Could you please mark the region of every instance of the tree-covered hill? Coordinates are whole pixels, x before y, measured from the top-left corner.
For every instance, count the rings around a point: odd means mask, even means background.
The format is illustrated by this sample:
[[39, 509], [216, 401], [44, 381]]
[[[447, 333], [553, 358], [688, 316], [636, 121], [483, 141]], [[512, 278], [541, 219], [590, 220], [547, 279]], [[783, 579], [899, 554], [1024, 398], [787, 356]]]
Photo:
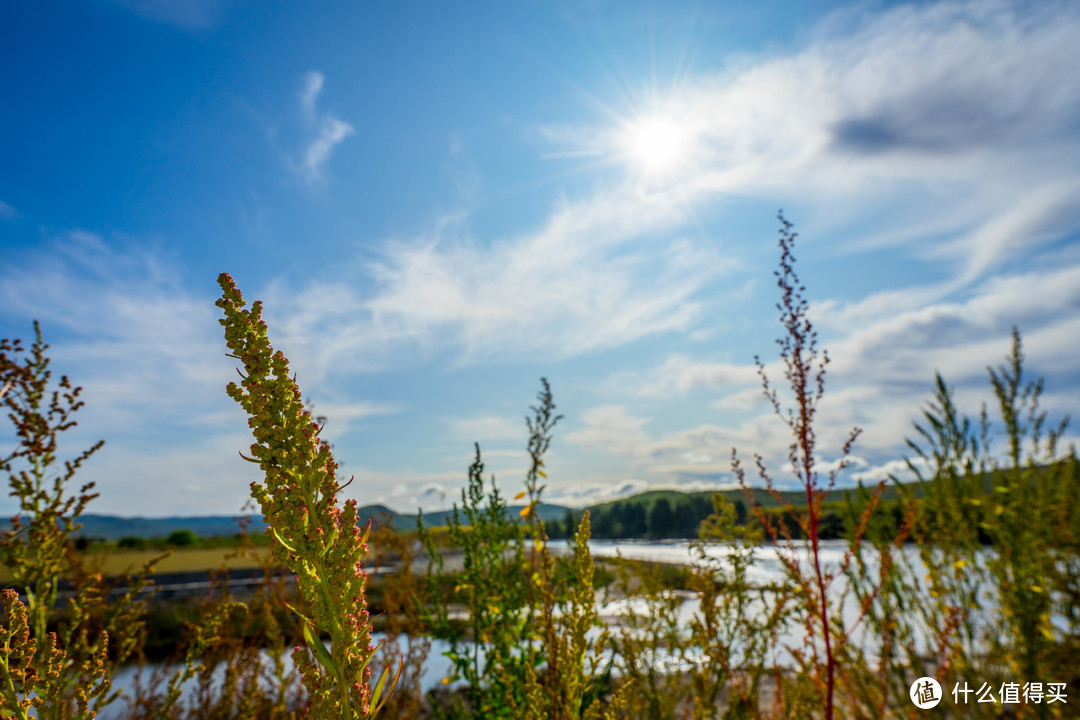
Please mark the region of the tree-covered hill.
[[[687, 538], [696, 536], [698, 524], [712, 511], [712, 491], [683, 492], [676, 490], [651, 490], [639, 494], [589, 506], [595, 538]], [[260, 515], [236, 516], [181, 516], [154, 518], [84, 514], [79, 520], [83, 526], [75, 535], [113, 541], [128, 537], [151, 539], [167, 537], [175, 531], [188, 530], [201, 537], [234, 536], [240, 531], [240, 521], [245, 519], [249, 532], [259, 534], [266, 527]], [[545, 522], [552, 537], [565, 537], [568, 519], [575, 527], [585, 509], [541, 502], [537, 507], [538, 516]], [[369, 519], [382, 523], [390, 522], [397, 531], [407, 532], [417, 529], [418, 514], [398, 513], [382, 504], [362, 506], [358, 512], [362, 524]], [[745, 519], [747, 504], [742, 490], [728, 489], [720, 492], [738, 509], [740, 519]], [[435, 527], [445, 525], [452, 510], [424, 512], [425, 525]], [[755, 489], [754, 501], [764, 508], [776, 508], [780, 503], [766, 491]], [[805, 494], [798, 492], [781, 492], [781, 500], [797, 508], [805, 505]], [[518, 518], [523, 506], [511, 505], [506, 508], [507, 517]], [[834, 490], [827, 501], [841, 502], [848, 490]], [[893, 486], [885, 492], [886, 501], [895, 498], [898, 491]], [[0, 524], [0, 533], [10, 528], [10, 522], [4, 519]]]

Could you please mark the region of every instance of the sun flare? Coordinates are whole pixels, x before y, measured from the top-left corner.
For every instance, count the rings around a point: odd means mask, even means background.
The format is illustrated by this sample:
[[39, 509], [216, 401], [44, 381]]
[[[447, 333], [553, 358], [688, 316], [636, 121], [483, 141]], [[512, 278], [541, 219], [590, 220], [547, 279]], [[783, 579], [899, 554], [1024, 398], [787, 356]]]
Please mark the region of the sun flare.
[[627, 124], [624, 137], [624, 151], [630, 163], [638, 167], [641, 173], [647, 176], [667, 175], [680, 167], [688, 158], [691, 141], [689, 129], [673, 117], [662, 115], [655, 115], [638, 119]]

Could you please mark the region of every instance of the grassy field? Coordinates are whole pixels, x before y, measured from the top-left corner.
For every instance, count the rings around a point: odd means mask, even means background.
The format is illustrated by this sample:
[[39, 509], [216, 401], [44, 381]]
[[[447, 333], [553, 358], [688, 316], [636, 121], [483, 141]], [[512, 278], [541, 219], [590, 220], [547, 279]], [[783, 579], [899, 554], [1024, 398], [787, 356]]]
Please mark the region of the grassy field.
[[[233, 569], [257, 567], [260, 563], [250, 556], [226, 558], [235, 551], [223, 548], [196, 548], [192, 549], [172, 549], [170, 555], [159, 562], [156, 567], [158, 573], [185, 572], [227, 568]], [[85, 557], [88, 567], [107, 576], [120, 575], [137, 570], [144, 562], [156, 556], [160, 551], [115, 550], [108, 552], [90, 552]], [[11, 583], [12, 578], [7, 568], [0, 565], [0, 583]], [[258, 548], [254, 551], [262, 558], [268, 552], [268, 548]]]

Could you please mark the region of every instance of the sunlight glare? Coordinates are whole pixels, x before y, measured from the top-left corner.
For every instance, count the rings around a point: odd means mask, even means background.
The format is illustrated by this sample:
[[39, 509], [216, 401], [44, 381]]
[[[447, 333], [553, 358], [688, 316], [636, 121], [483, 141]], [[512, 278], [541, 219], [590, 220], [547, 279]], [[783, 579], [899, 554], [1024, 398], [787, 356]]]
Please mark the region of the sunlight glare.
[[671, 117], [661, 116], [653, 116], [640, 119], [628, 126], [626, 138], [626, 150], [629, 157], [646, 175], [653, 175], [669, 173], [679, 165], [686, 157], [689, 144], [689, 134], [686, 128]]

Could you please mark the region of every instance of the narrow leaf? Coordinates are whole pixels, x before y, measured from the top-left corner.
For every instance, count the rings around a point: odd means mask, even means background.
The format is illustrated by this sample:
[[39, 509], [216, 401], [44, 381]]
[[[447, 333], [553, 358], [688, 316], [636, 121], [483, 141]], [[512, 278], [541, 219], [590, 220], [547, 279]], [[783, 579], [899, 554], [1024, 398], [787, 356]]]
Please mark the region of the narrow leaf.
[[281, 536], [278, 532], [276, 528], [271, 525], [271, 529], [273, 534], [278, 541], [284, 549], [291, 553], [297, 553], [296, 549], [285, 540]]
[[388, 699], [396, 687], [400, 678], [404, 664], [403, 654], [401, 654], [397, 671], [390, 685], [386, 690], [386, 695], [380, 703], [379, 699], [384, 687], [385, 681], [391, 668], [390, 664], [386, 667], [382, 675], [373, 692], [373, 699], [370, 701], [373, 706], [373, 714], [378, 712]]
[[326, 671], [338, 680], [340, 685], [343, 681], [340, 671], [329, 652], [313, 630], [311, 623], [304, 622], [303, 627], [303, 632], [306, 644]]
[[284, 605], [301, 619], [305, 625], [311, 621], [302, 613], [288, 602], [284, 602]]

